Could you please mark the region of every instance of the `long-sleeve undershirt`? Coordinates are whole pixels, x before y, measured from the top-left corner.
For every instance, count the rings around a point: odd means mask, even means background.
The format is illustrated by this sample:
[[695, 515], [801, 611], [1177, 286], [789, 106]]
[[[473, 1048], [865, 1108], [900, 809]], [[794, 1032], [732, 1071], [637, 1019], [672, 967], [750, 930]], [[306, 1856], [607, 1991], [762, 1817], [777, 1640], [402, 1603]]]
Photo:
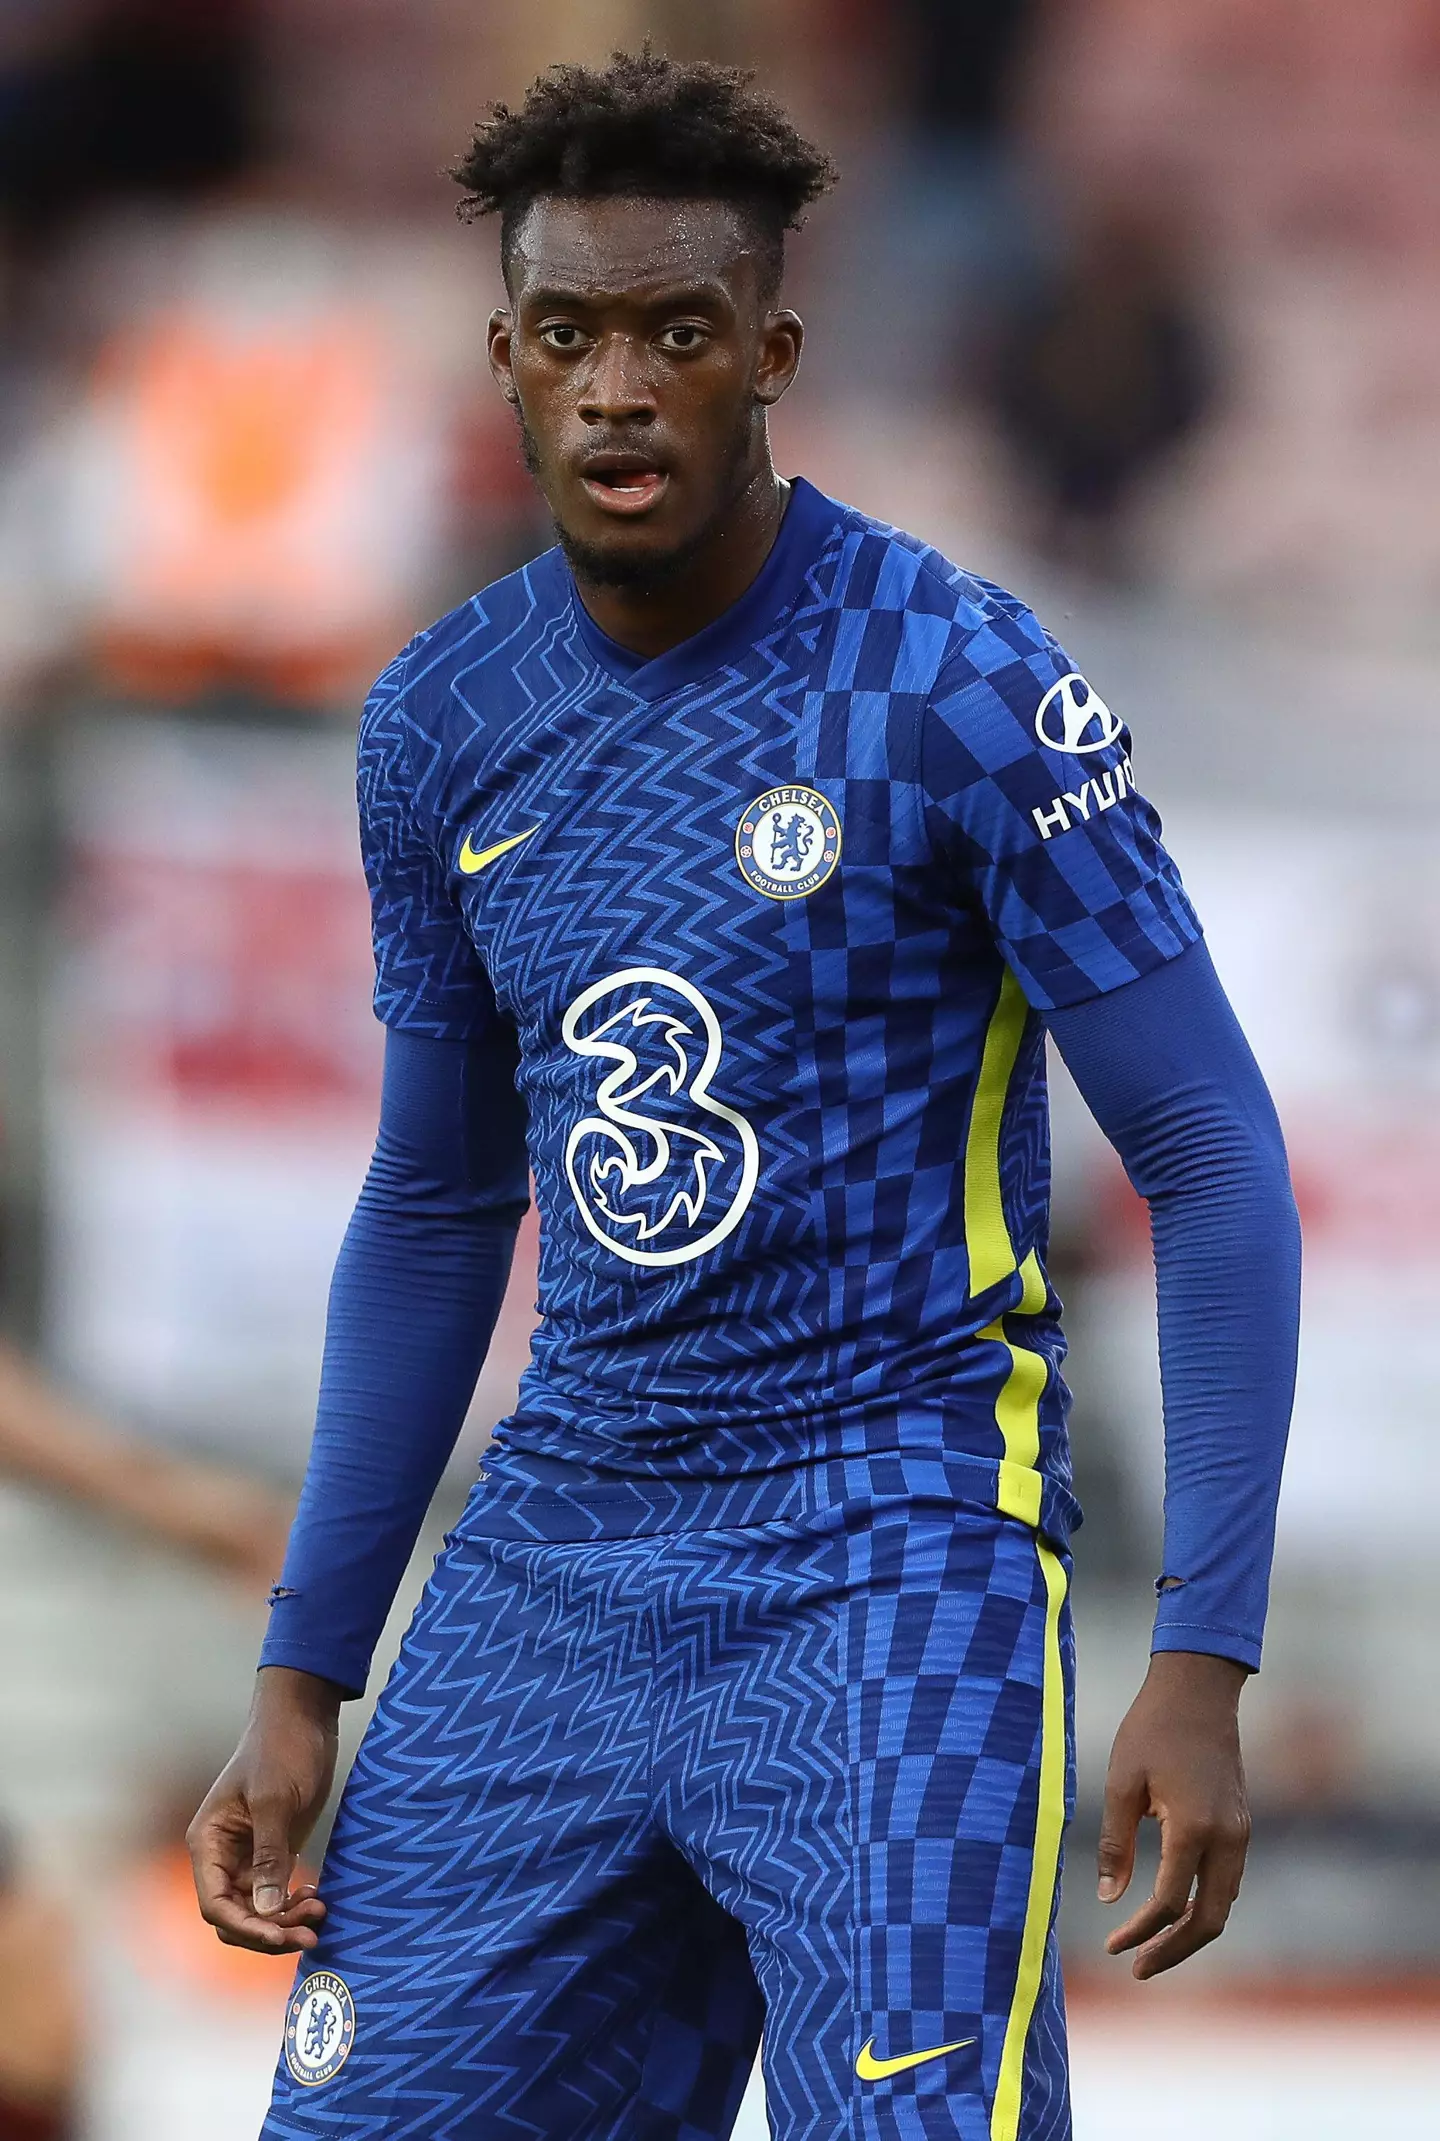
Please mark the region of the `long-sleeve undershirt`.
[[[1150, 1207], [1157, 1274], [1167, 1473], [1165, 1545], [1154, 1647], [1225, 1655], [1254, 1668], [1259, 1663], [1280, 1475], [1293, 1389], [1298, 1324], [1299, 1234], [1280, 1129], [1267, 1089], [1201, 942], [1160, 969], [1108, 994], [1050, 1016], [1049, 1027], [1079, 1089]], [[315, 1439], [261, 1664], [297, 1667], [358, 1691], [432, 1496], [459, 1433], [503, 1296], [516, 1229], [526, 1205], [524, 1126], [510, 1044], [450, 1042], [391, 1032], [387, 1046], [379, 1142], [334, 1274]]]
[[1277, 1503], [1295, 1382], [1300, 1300], [1300, 1232], [1281, 1129], [1269, 1092], [1203, 944], [1199, 941], [1176, 959], [1133, 984], [1049, 1018], [1050, 1032], [1082, 1096], [1149, 1207], [1156, 1269], [1166, 1468], [1164, 1552], [1153, 1648], [1222, 1654], [1257, 1668], [1266, 1611]]
[[331, 1287], [317, 1420], [306, 1474], [260, 1664], [296, 1667], [358, 1692], [364, 1688], [372, 1653], [468, 1408], [505, 1291], [517, 1229], [529, 1202], [523, 1107], [514, 1088], [514, 1050], [492, 1038], [483, 1046], [393, 1033], [387, 1035], [379, 1130], [373, 1158], [337, 1262]]

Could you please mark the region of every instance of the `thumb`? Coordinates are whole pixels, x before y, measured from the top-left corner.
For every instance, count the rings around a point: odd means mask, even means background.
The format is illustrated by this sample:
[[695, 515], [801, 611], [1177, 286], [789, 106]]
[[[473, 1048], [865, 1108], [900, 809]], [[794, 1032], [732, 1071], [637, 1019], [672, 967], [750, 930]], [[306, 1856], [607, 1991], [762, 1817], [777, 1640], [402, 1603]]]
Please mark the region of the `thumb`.
[[274, 1915], [282, 1909], [287, 1898], [294, 1861], [289, 1842], [287, 1811], [280, 1801], [263, 1801], [252, 1805], [252, 1871], [254, 1908], [259, 1915]]
[[1112, 1770], [1106, 1781], [1101, 1829], [1097, 1854], [1099, 1901], [1112, 1904], [1124, 1894], [1133, 1873], [1137, 1831], [1144, 1811], [1147, 1797], [1142, 1778], [1119, 1776]]

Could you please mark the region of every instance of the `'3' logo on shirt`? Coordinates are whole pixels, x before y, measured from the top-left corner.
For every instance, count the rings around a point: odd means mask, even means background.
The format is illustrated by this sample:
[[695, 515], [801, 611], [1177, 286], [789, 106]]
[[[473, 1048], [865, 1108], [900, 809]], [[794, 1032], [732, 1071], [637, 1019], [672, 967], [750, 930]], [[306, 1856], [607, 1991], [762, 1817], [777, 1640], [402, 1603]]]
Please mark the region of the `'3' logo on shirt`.
[[571, 1127], [565, 1147], [565, 1171], [582, 1219], [592, 1235], [613, 1253], [633, 1264], [662, 1267], [690, 1262], [718, 1246], [736, 1229], [753, 1196], [759, 1173], [759, 1143], [747, 1118], [715, 1097], [710, 1087], [722, 1060], [724, 1041], [718, 1017], [703, 993], [682, 977], [657, 967], [624, 969], [582, 991], [565, 1013], [561, 1029], [565, 1043], [577, 1056], [607, 1064], [589, 1111]]

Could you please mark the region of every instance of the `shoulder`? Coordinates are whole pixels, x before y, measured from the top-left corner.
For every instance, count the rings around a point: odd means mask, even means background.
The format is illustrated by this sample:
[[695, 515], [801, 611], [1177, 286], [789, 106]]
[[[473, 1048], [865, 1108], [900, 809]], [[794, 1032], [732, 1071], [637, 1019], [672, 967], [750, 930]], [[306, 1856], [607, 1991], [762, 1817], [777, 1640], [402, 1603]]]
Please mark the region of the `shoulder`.
[[929, 542], [846, 506], [839, 522], [839, 557], [830, 596], [840, 613], [860, 614], [865, 639], [891, 647], [895, 688], [941, 697], [983, 679], [1007, 696], [1028, 699], [1037, 683], [1042, 692], [1068, 664], [1025, 600], [958, 564]]
[[846, 508], [842, 563], [835, 583], [837, 604], [866, 612], [859, 631], [836, 631], [836, 658], [843, 656], [848, 635], [850, 672], [856, 687], [912, 694], [918, 708], [919, 774], [923, 785], [937, 794], [985, 799], [1054, 818], [1056, 800], [1074, 794], [1080, 819], [1123, 798], [1132, 787], [1130, 733], [1021, 596], [956, 564], [929, 543]]
[[416, 634], [379, 675], [369, 693], [361, 725], [362, 747], [368, 735], [378, 739], [404, 731], [438, 737], [457, 713], [474, 723], [481, 708], [501, 709], [508, 695], [504, 684], [568, 609], [567, 583], [559, 567], [559, 552], [552, 550], [484, 588]]

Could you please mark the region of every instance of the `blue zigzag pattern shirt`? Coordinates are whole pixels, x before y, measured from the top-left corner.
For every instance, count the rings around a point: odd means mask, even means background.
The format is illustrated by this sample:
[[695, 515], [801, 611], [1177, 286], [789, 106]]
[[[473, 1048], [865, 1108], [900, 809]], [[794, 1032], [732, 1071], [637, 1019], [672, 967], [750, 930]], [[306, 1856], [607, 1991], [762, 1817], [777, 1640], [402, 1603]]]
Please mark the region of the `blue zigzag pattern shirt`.
[[560, 553], [551, 551], [420, 634], [379, 680], [362, 721], [361, 834], [374, 907], [378, 1014], [395, 1031], [515, 1050], [541, 1225], [540, 1322], [519, 1399], [485, 1461], [491, 1489], [579, 1495], [591, 1528], [743, 1516], [893, 1487], [982, 1498], [1064, 1540], [1073, 1520], [1057, 1300], [1045, 1274], [1048, 1163], [1043, 1016], [1099, 997], [1176, 958], [1200, 933], [1152, 810], [1134, 787], [1128, 734], [1022, 602], [798, 480], [778, 540], [752, 589], [714, 626], [649, 662], [606, 640], [583, 610]]

